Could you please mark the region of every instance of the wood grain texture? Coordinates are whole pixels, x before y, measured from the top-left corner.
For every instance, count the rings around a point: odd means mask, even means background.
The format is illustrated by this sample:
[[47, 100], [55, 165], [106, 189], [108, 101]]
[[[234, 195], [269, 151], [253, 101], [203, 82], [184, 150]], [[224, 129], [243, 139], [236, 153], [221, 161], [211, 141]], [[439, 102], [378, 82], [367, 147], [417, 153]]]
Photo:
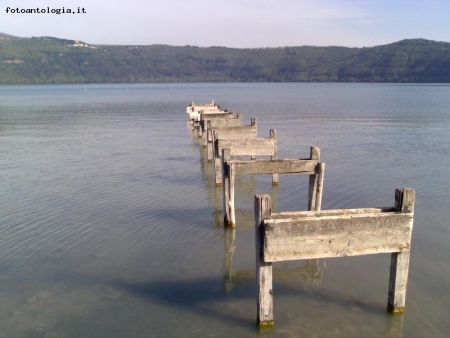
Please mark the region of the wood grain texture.
[[235, 126], [233, 127], [222, 127], [214, 129], [218, 132], [216, 137], [214, 138], [218, 139], [222, 139], [243, 138], [255, 138], [257, 135], [257, 127], [255, 126]]
[[318, 162], [317, 161], [296, 159], [287, 160], [267, 160], [245, 161], [241, 161], [233, 160], [229, 162], [235, 165], [237, 174], [308, 174], [310, 175], [315, 173], [315, 168]]
[[390, 213], [365, 213], [349, 215], [305, 217], [286, 219], [269, 219], [264, 221], [265, 236], [264, 241], [264, 262], [271, 262], [304, 259], [351, 256], [369, 254], [397, 252], [409, 250], [412, 227], [412, 216], [408, 214]]
[[229, 148], [231, 152], [231, 156], [248, 156], [252, 155], [259, 156], [272, 156], [275, 152], [275, 144], [274, 139], [268, 138], [264, 138], [224, 139], [219, 138], [217, 142], [218, 152], [220, 154], [222, 149]]

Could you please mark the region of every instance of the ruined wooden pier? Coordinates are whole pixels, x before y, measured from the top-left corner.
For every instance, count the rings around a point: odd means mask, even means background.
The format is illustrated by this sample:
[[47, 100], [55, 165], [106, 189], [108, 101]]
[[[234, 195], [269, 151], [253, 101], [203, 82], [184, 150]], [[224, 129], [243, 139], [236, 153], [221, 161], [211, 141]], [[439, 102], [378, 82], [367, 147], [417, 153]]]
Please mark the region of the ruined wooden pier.
[[340, 257], [382, 253], [391, 253], [391, 260], [387, 309], [392, 312], [403, 312], [405, 308], [406, 293], [414, 212], [415, 192], [409, 188], [401, 188], [395, 190], [395, 206], [391, 208], [379, 208], [349, 209], [318, 211], [272, 213], [271, 198], [267, 195], [255, 195], [255, 222], [257, 295], [257, 321], [260, 326], [273, 325], [273, 304], [272, 263], [282, 261], [317, 258]]
[[[395, 189], [395, 207], [378, 208], [321, 210], [325, 164], [320, 161], [320, 147], [311, 147], [309, 159], [277, 159], [277, 143], [275, 130], [270, 130], [270, 138], [257, 138], [256, 119], [251, 119], [251, 126], [242, 126], [242, 115], [234, 116], [234, 112], [223, 111], [213, 102], [209, 104], [191, 104], [187, 109], [192, 124], [196, 126], [203, 147], [207, 146], [208, 162], [214, 159], [214, 177], [216, 186], [222, 185], [224, 225], [236, 227], [235, 202], [236, 175], [255, 174], [272, 174], [272, 184], [277, 185], [279, 181], [278, 175], [301, 174], [309, 175], [308, 211], [272, 213], [272, 199], [267, 195], [254, 195], [257, 298], [257, 321], [259, 326], [274, 325], [273, 300], [272, 263], [304, 259], [310, 260], [312, 266], [317, 270], [319, 258], [341, 257], [383, 253], [391, 253], [388, 299], [387, 309], [391, 312], [400, 313], [404, 311], [406, 294], [414, 213], [415, 191], [409, 188]], [[236, 273], [233, 267], [232, 261], [235, 244], [235, 232], [231, 228], [230, 237], [226, 239], [226, 254], [224, 260], [224, 288], [230, 292], [233, 286], [232, 280]], [[250, 160], [234, 160], [231, 156], [250, 156]], [[270, 156], [269, 160], [254, 159], [257, 156]]]

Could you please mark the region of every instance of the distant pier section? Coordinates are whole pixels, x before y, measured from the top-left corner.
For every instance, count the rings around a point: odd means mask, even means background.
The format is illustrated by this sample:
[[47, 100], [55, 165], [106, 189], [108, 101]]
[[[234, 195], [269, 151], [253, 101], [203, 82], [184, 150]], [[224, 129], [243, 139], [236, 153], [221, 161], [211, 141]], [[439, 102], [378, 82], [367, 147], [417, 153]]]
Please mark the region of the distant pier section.
[[234, 115], [234, 111], [230, 112], [226, 110], [221, 110], [221, 107], [212, 99], [211, 103], [198, 103], [192, 102], [188, 107], [187, 105], [186, 111], [188, 115], [188, 121], [197, 129], [200, 124], [201, 114], [204, 114], [206, 117], [210, 115], [213, 116], [221, 116], [221, 115], [225, 116], [227, 115], [231, 117]]

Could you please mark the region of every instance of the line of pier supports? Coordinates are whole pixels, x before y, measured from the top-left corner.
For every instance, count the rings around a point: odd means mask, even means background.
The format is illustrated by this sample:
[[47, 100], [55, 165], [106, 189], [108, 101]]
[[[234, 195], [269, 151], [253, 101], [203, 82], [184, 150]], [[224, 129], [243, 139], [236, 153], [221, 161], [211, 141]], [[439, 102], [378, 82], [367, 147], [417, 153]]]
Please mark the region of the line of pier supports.
[[[384, 253], [391, 253], [391, 261], [387, 310], [396, 313], [403, 312], [405, 308], [406, 293], [414, 212], [415, 192], [409, 188], [400, 188], [395, 190], [395, 207], [377, 208], [322, 210], [322, 202], [325, 164], [321, 160], [319, 147], [311, 147], [309, 159], [277, 159], [277, 135], [274, 129], [270, 130], [268, 138], [257, 137], [257, 119], [252, 117], [250, 125], [242, 125], [242, 113], [235, 114], [235, 110], [225, 111], [213, 101], [206, 104], [190, 104], [187, 108], [188, 118], [192, 126], [197, 129], [202, 148], [207, 146], [207, 159], [214, 162], [213, 166], [215, 186], [222, 188], [223, 225], [236, 228], [235, 196], [236, 176], [241, 175], [268, 174], [272, 175], [272, 185], [279, 185], [279, 175], [287, 175], [300, 174], [309, 176], [308, 200], [308, 211], [283, 212], [277, 213], [272, 212], [272, 198], [268, 195], [254, 195], [257, 302], [257, 321], [260, 326], [274, 325], [273, 300], [272, 263], [300, 259], [316, 260], [322, 258], [351, 256]], [[248, 160], [236, 159], [235, 156], [247, 156]], [[261, 156], [271, 157], [268, 159], [260, 159]], [[228, 258], [227, 267], [232, 263]]]

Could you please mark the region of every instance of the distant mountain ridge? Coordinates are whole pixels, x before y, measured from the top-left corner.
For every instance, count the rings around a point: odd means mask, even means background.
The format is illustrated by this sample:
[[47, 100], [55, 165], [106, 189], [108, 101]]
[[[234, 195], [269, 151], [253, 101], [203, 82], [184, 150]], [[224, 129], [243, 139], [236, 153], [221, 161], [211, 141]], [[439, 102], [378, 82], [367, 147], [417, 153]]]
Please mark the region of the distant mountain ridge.
[[450, 43], [419, 39], [402, 40], [391, 44], [364, 48], [302, 46], [298, 47], [258, 48], [236, 49], [238, 48], [153, 45], [92, 45], [83, 41], [45, 37], [20, 38], [0, 33], [0, 84], [54, 84], [77, 83], [136, 83], [169, 82], [383, 82], [406, 83], [450, 83]]

